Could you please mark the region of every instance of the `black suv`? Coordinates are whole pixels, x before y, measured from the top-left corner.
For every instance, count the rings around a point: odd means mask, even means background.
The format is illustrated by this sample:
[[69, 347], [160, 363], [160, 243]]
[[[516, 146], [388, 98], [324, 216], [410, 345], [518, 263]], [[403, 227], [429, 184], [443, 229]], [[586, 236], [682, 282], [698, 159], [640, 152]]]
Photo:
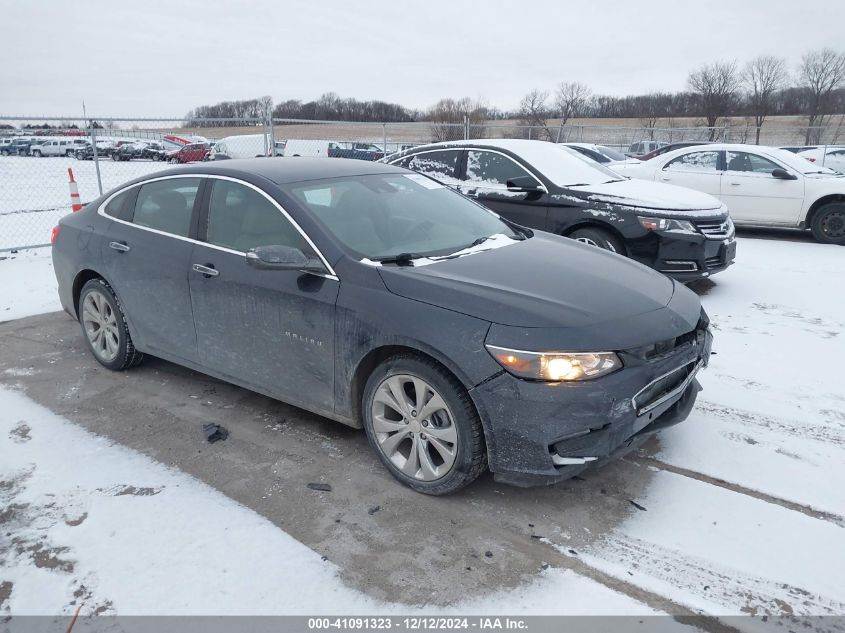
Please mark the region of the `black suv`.
[[692, 281], [724, 270], [734, 262], [736, 248], [734, 227], [725, 204], [710, 195], [680, 187], [626, 178], [568, 148], [548, 142], [510, 139], [447, 142], [418, 147], [388, 157], [383, 161], [425, 174], [480, 202], [505, 218], [520, 225], [561, 235], [624, 255], [681, 281]]

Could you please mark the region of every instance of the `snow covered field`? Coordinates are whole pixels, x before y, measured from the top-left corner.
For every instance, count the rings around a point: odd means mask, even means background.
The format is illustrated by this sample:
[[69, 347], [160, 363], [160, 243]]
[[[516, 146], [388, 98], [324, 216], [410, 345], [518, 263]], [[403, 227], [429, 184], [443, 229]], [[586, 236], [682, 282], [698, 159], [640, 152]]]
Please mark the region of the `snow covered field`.
[[[652, 474], [646, 491], [632, 499], [628, 517], [584, 548], [573, 549], [571, 527], [561, 521], [542, 538], [550, 550], [595, 573], [590, 577], [554, 564], [526, 585], [511, 591], [492, 589], [488, 595], [466, 601], [455, 586], [449, 612], [649, 614], [648, 595], [693, 612], [721, 616], [745, 614], [795, 617], [845, 614], [845, 374], [840, 366], [845, 353], [845, 248], [740, 237], [736, 266], [697, 287], [714, 324], [716, 354], [701, 379], [704, 389], [689, 420], [666, 431], [626, 462]], [[83, 430], [7, 387], [0, 390], [0, 515], [12, 542], [0, 540], [0, 585], [12, 583], [9, 595], [0, 594], [0, 613], [72, 613], [81, 602], [85, 613], [407, 613], [420, 610], [418, 605], [379, 601], [341, 583], [336, 567], [256, 513], [189, 476]], [[0, 261], [0, 322], [58, 308], [47, 249]], [[6, 369], [5, 382], [27, 381], [29, 368]], [[760, 618], [730, 623], [750, 631], [767, 627]]]

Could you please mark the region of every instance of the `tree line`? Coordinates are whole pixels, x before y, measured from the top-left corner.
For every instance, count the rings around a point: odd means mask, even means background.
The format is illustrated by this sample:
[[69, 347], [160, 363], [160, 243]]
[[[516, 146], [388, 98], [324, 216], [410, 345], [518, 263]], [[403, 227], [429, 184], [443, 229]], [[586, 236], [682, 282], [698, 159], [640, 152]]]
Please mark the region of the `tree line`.
[[410, 109], [396, 103], [348, 98], [329, 91], [313, 101], [287, 100], [274, 105], [269, 96], [240, 101], [228, 101], [192, 109], [184, 119], [188, 126], [219, 125], [207, 119], [266, 119], [269, 113], [275, 119], [347, 121], [352, 122], [430, 122], [434, 138], [441, 141], [464, 135], [461, 125], [468, 123], [470, 136], [483, 136], [485, 122], [504, 119], [516, 119], [522, 125], [540, 128], [540, 136], [553, 140], [559, 128], [573, 118], [636, 118], [643, 127], [655, 128], [661, 120], [683, 117], [699, 119], [698, 124], [713, 128], [725, 123], [726, 117], [746, 117], [748, 127], [756, 128], [756, 142], [767, 117], [779, 115], [796, 115], [807, 117], [806, 143], [817, 142], [833, 114], [845, 114], [845, 52], [826, 48], [807, 52], [793, 69], [785, 59], [775, 56], [759, 56], [740, 65], [736, 60], [722, 60], [702, 65], [689, 72], [686, 90], [623, 96], [595, 95], [587, 84], [575, 81], [561, 82], [553, 90], [533, 89], [524, 96], [515, 110], [505, 111], [488, 105], [484, 99], [444, 98], [425, 110]]

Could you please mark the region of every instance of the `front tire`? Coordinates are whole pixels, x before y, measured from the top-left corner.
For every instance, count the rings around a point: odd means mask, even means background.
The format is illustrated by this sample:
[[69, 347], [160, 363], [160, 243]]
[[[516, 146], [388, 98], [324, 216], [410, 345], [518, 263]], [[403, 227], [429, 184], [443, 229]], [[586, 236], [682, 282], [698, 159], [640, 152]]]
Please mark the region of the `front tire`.
[[614, 235], [606, 230], [594, 227], [585, 227], [572, 232], [569, 237], [577, 241], [623, 255], [625, 254], [624, 244]]
[[816, 240], [822, 243], [845, 245], [845, 203], [834, 202], [826, 204], [817, 210], [811, 223], [811, 230], [813, 235]]
[[41, 151], [37, 150], [36, 150], [32, 152], [32, 155], [39, 158], [43, 156], [42, 155]]
[[370, 445], [383, 464], [397, 480], [416, 491], [431, 495], [446, 495], [465, 487], [486, 470], [487, 460], [481, 420], [466, 390], [455, 377], [431, 359], [413, 354], [403, 354], [385, 361], [372, 373], [365, 387], [362, 408], [364, 426]]
[[138, 365], [145, 356], [135, 349], [121, 305], [111, 287], [103, 279], [91, 279], [82, 287], [78, 303], [79, 319], [85, 339], [89, 349], [100, 364], [109, 369], [119, 371]]

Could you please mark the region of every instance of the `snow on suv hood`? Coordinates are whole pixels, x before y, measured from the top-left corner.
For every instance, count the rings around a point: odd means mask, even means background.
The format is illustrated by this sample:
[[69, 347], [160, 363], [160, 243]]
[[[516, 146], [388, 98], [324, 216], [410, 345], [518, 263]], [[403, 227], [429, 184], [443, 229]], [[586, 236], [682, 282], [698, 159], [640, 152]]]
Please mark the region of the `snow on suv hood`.
[[618, 181], [594, 185], [572, 186], [568, 187], [571, 191], [584, 192], [588, 200], [628, 206], [664, 210], [675, 210], [686, 211], [719, 209], [723, 204], [711, 195], [683, 187], [635, 179]]

